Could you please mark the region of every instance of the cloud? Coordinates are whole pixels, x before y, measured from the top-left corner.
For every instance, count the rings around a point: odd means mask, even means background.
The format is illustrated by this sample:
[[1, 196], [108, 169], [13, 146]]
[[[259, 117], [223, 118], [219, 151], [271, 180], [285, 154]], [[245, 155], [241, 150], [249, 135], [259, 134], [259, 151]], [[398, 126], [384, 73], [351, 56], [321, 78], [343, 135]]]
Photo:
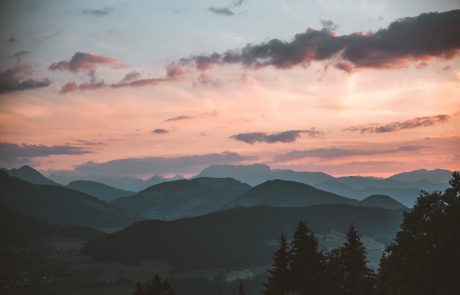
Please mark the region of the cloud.
[[354, 126], [344, 129], [344, 131], [358, 132], [365, 133], [381, 133], [394, 132], [399, 131], [405, 129], [410, 129], [420, 127], [426, 127], [434, 125], [440, 123], [444, 123], [448, 121], [453, 116], [442, 114], [439, 115], [423, 117], [418, 117], [404, 121], [400, 121], [383, 124], [372, 124], [368, 125]]
[[242, 6], [244, 4], [248, 2], [248, 0], [235, 0], [234, 2], [233, 0], [232, 6]]
[[183, 67], [176, 63], [172, 63], [166, 66], [166, 76], [169, 78], [175, 78], [180, 77], [184, 75], [184, 72]]
[[141, 87], [151, 85], [156, 85], [162, 82], [170, 81], [172, 79], [158, 78], [145, 79], [131, 80], [133, 81], [126, 80], [126, 75], [120, 82], [111, 84], [107, 84], [103, 81], [97, 81], [93, 79], [90, 83], [84, 83], [78, 84], [74, 81], [71, 81], [62, 86], [59, 92], [61, 94], [66, 94], [71, 92], [80, 91], [92, 90], [107, 89], [115, 89], [129, 87]]
[[83, 164], [76, 167], [75, 171], [83, 174], [92, 175], [112, 175], [135, 176], [142, 176], [158, 174], [180, 174], [195, 173], [212, 164], [235, 164], [250, 160], [254, 160], [257, 158], [244, 156], [231, 152], [223, 152], [221, 153], [216, 153], [200, 155], [194, 155], [174, 157], [157, 157], [135, 158], [119, 159], [101, 163], [89, 162]]
[[4, 70], [0, 69], [0, 94], [9, 92], [26, 90], [40, 88], [50, 86], [52, 82], [48, 79], [41, 79], [39, 80], [31, 78], [27, 78], [32, 72], [31, 67], [28, 65], [20, 64], [10, 69]]
[[329, 31], [334, 32], [340, 27], [331, 20], [320, 19], [320, 22], [324, 29], [328, 30]]
[[311, 137], [315, 137], [322, 133], [313, 127], [307, 130], [290, 130], [277, 133], [272, 133], [270, 134], [262, 132], [258, 132], [242, 133], [231, 136], [229, 138], [241, 141], [249, 144], [253, 144], [257, 142], [274, 143], [280, 142], [285, 143], [295, 142], [302, 134], [306, 134]]
[[210, 7], [209, 10], [210, 11], [215, 14], [227, 16], [231, 16], [234, 15], [234, 12], [229, 9], [231, 8], [223, 7]]
[[304, 150], [297, 150], [286, 153], [287, 154], [278, 155], [274, 157], [274, 162], [287, 162], [293, 160], [311, 157], [311, 158], [330, 159], [343, 158], [357, 156], [363, 156], [376, 155], [389, 154], [401, 152], [415, 152], [423, 148], [422, 146], [400, 146], [399, 148], [391, 149], [355, 149], [333, 148], [323, 148]]
[[179, 116], [171, 118], [164, 120], [164, 122], [180, 121], [181, 120], [192, 119], [195, 117], [182, 115], [180, 116]]
[[108, 57], [86, 52], [76, 52], [70, 60], [63, 60], [54, 63], [49, 66], [50, 71], [63, 70], [67, 70], [75, 73], [81, 71], [95, 72], [94, 71], [97, 65], [112, 65], [117, 63], [118, 59], [112, 57]]
[[122, 84], [131, 82], [138, 79], [141, 75], [142, 74], [136, 71], [133, 71], [128, 73], [124, 76], [124, 78], [118, 83]]
[[90, 152], [80, 147], [67, 145], [57, 146], [51, 146], [28, 144], [23, 144], [19, 145], [14, 143], [4, 142], [0, 142], [0, 166], [5, 167], [13, 167], [19, 164], [29, 163], [31, 159], [35, 158], [46, 157], [54, 155], [78, 155], [88, 153]]
[[223, 84], [222, 83], [219, 79], [213, 78], [209, 75], [206, 73], [201, 73], [198, 77], [193, 83], [194, 86], [198, 85], [202, 85], [215, 87], [219, 87]]
[[[337, 36], [327, 28], [316, 30], [309, 28], [306, 32], [295, 35], [293, 41], [287, 42], [276, 39], [257, 45], [249, 44], [240, 50], [229, 50], [224, 53], [215, 53], [208, 55], [193, 56], [189, 58], [183, 58], [180, 62], [184, 65], [195, 65], [199, 70], [204, 70], [215, 64], [241, 64], [247, 67], [256, 68], [270, 66], [285, 69], [300, 65], [306, 66], [313, 61], [323, 61], [327, 60], [348, 63], [346, 68], [348, 72], [352, 68], [398, 68], [406, 65], [407, 61], [414, 60], [422, 61], [433, 57], [444, 58], [451, 58], [458, 55], [460, 47], [460, 9], [446, 12], [438, 13], [438, 12], [422, 14], [416, 17], [404, 18], [391, 23], [386, 29], [382, 29], [374, 33], [365, 33], [359, 32], [347, 35]], [[343, 65], [338, 68], [345, 68]]]
[[83, 15], [84, 14], [91, 15], [96, 17], [100, 17], [105, 16], [113, 12], [113, 9], [108, 7], [105, 7], [101, 9], [86, 9], [82, 10]]
[[153, 130], [152, 133], [153, 134], [165, 134], [170, 132], [169, 130], [161, 128], [157, 128]]

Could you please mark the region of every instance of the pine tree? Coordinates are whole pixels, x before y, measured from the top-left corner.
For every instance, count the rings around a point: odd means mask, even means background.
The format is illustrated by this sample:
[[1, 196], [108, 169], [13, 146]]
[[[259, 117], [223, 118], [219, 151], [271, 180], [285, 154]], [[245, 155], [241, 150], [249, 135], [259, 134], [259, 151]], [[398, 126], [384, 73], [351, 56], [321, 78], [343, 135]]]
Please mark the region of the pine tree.
[[133, 294], [134, 295], [175, 295], [175, 291], [174, 290], [166, 279], [162, 279], [158, 274], [156, 274], [151, 281], [146, 283], [147, 284], [138, 283], [136, 284], [136, 288]]
[[403, 223], [396, 237], [394, 244], [388, 247], [386, 256], [381, 261], [379, 277], [377, 283], [379, 294], [386, 295], [450, 295], [457, 294], [460, 289], [460, 282], [459, 278], [460, 270], [460, 178], [459, 172], [454, 172], [449, 183], [450, 187], [444, 192], [422, 193], [412, 211], [405, 213]]
[[287, 293], [289, 285], [289, 274], [288, 267], [289, 263], [288, 258], [288, 246], [287, 241], [284, 235], [281, 235], [278, 242], [278, 247], [273, 256], [274, 262], [272, 268], [268, 272], [268, 281], [265, 285], [264, 295], [282, 295]]
[[344, 244], [340, 249], [340, 259], [342, 264], [343, 278], [343, 285], [345, 294], [356, 295], [362, 294], [367, 295], [373, 289], [371, 279], [372, 279], [371, 272], [367, 267], [366, 250], [352, 222], [347, 232], [347, 238]]
[[246, 290], [245, 292], [244, 286], [242, 282], [240, 282], [238, 290], [238, 295], [246, 295]]
[[297, 291], [301, 294], [323, 294], [325, 289], [323, 260], [322, 255], [318, 250], [318, 242], [313, 233], [305, 223], [300, 222], [294, 234], [290, 255], [290, 284], [293, 290]]

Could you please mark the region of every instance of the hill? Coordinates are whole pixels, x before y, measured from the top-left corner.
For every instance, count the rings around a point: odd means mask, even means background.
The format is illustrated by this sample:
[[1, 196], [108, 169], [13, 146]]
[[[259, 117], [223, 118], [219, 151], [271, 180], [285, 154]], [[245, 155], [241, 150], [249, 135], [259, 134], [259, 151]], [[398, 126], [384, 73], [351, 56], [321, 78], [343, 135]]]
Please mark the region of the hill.
[[249, 184], [253, 186], [258, 185], [269, 180], [279, 179], [282, 180], [287, 180], [305, 183], [311, 185], [327, 181], [328, 180], [333, 179], [333, 177], [327, 174], [319, 172], [300, 172], [289, 170], [280, 170], [272, 169], [268, 166], [263, 164], [256, 164], [252, 165], [212, 165], [200, 172], [197, 177], [215, 177], [222, 178], [229, 177]]
[[138, 222], [122, 230], [98, 239], [91, 241], [82, 249], [82, 253], [87, 255], [99, 261], [116, 261], [126, 263], [137, 263], [141, 261], [152, 259], [166, 259], [176, 270], [222, 268], [242, 268], [254, 265], [270, 265], [274, 245], [282, 232], [290, 237], [293, 229], [301, 219], [308, 223], [319, 237], [332, 231], [345, 232], [349, 224], [353, 222], [361, 234], [371, 236], [377, 235], [391, 237], [396, 233], [402, 220], [402, 211], [344, 205], [319, 205], [308, 207], [288, 208], [258, 207], [230, 209], [201, 216], [171, 221], [162, 221], [154, 220]]
[[5, 206], [22, 214], [29, 215], [51, 224], [57, 223], [67, 225], [79, 225], [100, 228], [108, 228], [121, 227], [143, 219], [135, 214], [80, 192], [63, 187], [46, 185], [36, 185], [8, 175], [4, 172], [0, 172], [0, 200]]
[[121, 190], [107, 185], [99, 182], [91, 181], [80, 180], [78, 181], [73, 181], [66, 186], [71, 189], [79, 191], [104, 201], [109, 202], [117, 199], [135, 194], [135, 192]]
[[323, 204], [340, 204], [359, 205], [358, 201], [317, 189], [311, 186], [301, 183], [292, 181], [280, 180], [270, 180], [252, 188], [236, 199], [228, 204], [227, 207], [250, 207], [266, 205], [274, 207], [302, 207]]
[[412, 171], [400, 173], [392, 176], [387, 179], [406, 182], [421, 182], [442, 183], [447, 183], [451, 178], [452, 172], [448, 170], [440, 169], [430, 170], [422, 169]]
[[374, 207], [389, 209], [407, 209], [407, 207], [395, 200], [388, 196], [384, 195], [372, 195], [360, 201], [361, 206]]
[[196, 178], [189, 180], [181, 180], [166, 182], [152, 186], [140, 192], [133, 196], [123, 198], [116, 200], [112, 203], [118, 206], [152, 219], [172, 219], [200, 215], [214, 211], [220, 208], [243, 193], [250, 189], [250, 186], [230, 178]]
[[6, 169], [2, 169], [2, 171], [6, 172], [8, 175], [16, 177], [34, 184], [54, 185], [58, 186], [61, 185], [52, 180], [47, 178], [38, 171], [31, 167], [27, 165], [24, 165], [18, 169], [14, 168], [10, 170]]

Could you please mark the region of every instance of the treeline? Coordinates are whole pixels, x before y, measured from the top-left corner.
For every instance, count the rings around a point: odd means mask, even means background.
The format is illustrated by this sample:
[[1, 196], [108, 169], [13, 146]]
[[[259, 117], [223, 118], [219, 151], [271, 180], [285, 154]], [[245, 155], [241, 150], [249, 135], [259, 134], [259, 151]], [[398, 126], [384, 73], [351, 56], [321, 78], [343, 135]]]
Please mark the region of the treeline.
[[[305, 223], [299, 222], [290, 243], [283, 234], [279, 239], [277, 248], [273, 256], [273, 265], [268, 271], [267, 281], [264, 287], [263, 295], [455, 295], [460, 293], [460, 172], [453, 172], [450, 187], [443, 192], [421, 193], [413, 210], [404, 213], [404, 220], [393, 244], [388, 247], [382, 257], [378, 274], [367, 268], [366, 251], [358, 232], [352, 223], [349, 227], [344, 245], [327, 253], [322, 253], [318, 248], [318, 242], [312, 230]], [[134, 295], [175, 295], [174, 291], [167, 281], [156, 276], [151, 282], [137, 285]], [[243, 284], [237, 291], [238, 295], [246, 295]]]
[[459, 294], [460, 284], [460, 172], [453, 172], [450, 186], [445, 192], [421, 193], [413, 210], [404, 214], [404, 220], [393, 244], [388, 247], [382, 258], [378, 276], [366, 267], [366, 251], [353, 224], [349, 227], [345, 243], [340, 247], [325, 254], [319, 251], [316, 238], [308, 226], [302, 222], [297, 226], [290, 245], [284, 235], [279, 239], [278, 246], [273, 257], [273, 266], [268, 272], [268, 280], [265, 286], [264, 295], [423, 295], [450, 295]]

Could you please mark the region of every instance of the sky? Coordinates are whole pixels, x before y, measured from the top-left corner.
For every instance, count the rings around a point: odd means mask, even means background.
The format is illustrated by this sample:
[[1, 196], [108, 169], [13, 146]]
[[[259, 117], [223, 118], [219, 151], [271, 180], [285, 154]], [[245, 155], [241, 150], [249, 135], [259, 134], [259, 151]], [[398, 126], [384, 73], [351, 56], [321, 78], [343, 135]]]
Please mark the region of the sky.
[[436, 1], [420, 0], [398, 1], [394, 0], [376, 1], [327, 0], [315, 1], [285, 0], [159, 1], [152, 0], [114, 1], [0, 0], [0, 167], [12, 168], [27, 164], [47, 173], [66, 171], [70, 173], [127, 175], [145, 178], [155, 174], [170, 176], [178, 174], [191, 175], [212, 164], [243, 164], [264, 163], [274, 168], [324, 172], [335, 176], [350, 175], [386, 176], [419, 168], [460, 170], [460, 2], [456, 0]]

